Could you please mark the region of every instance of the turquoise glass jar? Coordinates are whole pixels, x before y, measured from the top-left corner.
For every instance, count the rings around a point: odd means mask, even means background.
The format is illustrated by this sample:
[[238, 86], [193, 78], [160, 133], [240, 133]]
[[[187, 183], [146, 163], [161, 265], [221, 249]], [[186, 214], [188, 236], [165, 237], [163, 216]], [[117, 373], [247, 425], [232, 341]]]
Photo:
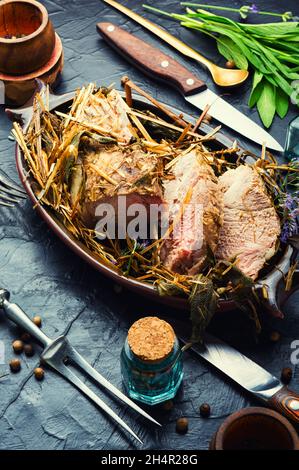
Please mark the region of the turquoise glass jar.
[[299, 158], [299, 116], [298, 116], [290, 122], [288, 126], [285, 146], [284, 153], [285, 157], [289, 160], [294, 160], [292, 159], [298, 160]]
[[[161, 357], [158, 359], [147, 360], [146, 354], [136, 354], [136, 349], [130, 345], [129, 336], [127, 338], [121, 354], [121, 368], [122, 376], [128, 395], [133, 399], [150, 405], [154, 405], [174, 398], [183, 379], [183, 368], [182, 353], [177, 339], [174, 335], [170, 350], [166, 357]], [[148, 338], [148, 345], [144, 344], [140, 346], [146, 351], [146, 346], [148, 346], [148, 351], [153, 352], [154, 350], [153, 344], [159, 346], [159, 340], [155, 341], [155, 332], [153, 327], [147, 336], [137, 336], [138, 341], [144, 341]], [[161, 321], [155, 317], [146, 317], [146, 319], [152, 318]], [[165, 321], [164, 323], [171, 328]]]

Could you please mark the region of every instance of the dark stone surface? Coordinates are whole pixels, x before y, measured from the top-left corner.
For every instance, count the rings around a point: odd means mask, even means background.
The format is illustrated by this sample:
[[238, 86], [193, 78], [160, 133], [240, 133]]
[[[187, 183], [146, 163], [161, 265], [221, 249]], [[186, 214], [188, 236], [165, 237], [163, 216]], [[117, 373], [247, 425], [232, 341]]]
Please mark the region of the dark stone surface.
[[[53, 337], [62, 333], [69, 327], [69, 337], [77, 349], [114, 384], [121, 387], [119, 356], [129, 326], [136, 316], [164, 313], [172, 317], [175, 313], [127, 292], [117, 293], [113, 284], [74, 256], [53, 234], [39, 218], [29, 202], [25, 201], [14, 209], [0, 208], [0, 285], [10, 289], [13, 300], [18, 303], [31, 315], [42, 315], [44, 332]], [[117, 427], [70, 385], [52, 371], [47, 371], [43, 382], [37, 382], [31, 373], [38, 362], [37, 354], [32, 358], [24, 358], [20, 374], [9, 374], [8, 362], [12, 356], [11, 341], [19, 335], [16, 328], [6, 320], [0, 311], [0, 340], [4, 342], [6, 353], [5, 363], [0, 365], [0, 449], [129, 449], [135, 445]], [[90, 81], [105, 84], [115, 83], [118, 88], [121, 75], [127, 74], [161, 101], [170, 103], [187, 112], [195, 112], [177, 93], [166, 86], [159, 86], [129, 65], [107, 46], [96, 34], [95, 23], [102, 20], [114, 21], [171, 54], [204, 78], [214, 90], [209, 75], [193, 62], [183, 58], [141, 28], [98, 0], [48, 0], [43, 2], [49, 10], [53, 22], [63, 41], [66, 58], [62, 84], [56, 92], [63, 93]], [[176, 400], [172, 412], [154, 411], [164, 425], [161, 430], [147, 427], [143, 420], [106, 396], [105, 400], [131, 425], [144, 441], [144, 448], [181, 449], [206, 449], [213, 434], [227, 415], [243, 407], [257, 403], [192, 355], [187, 353], [185, 359], [185, 378], [183, 387]], [[281, 332], [283, 338], [277, 344], [254, 340], [250, 322], [239, 312], [219, 315], [214, 319], [212, 329], [275, 374], [280, 374], [281, 368], [290, 365], [291, 342], [299, 337], [298, 295], [289, 300], [285, 320], [269, 326]], [[1, 169], [17, 180], [14, 157], [14, 145], [8, 138], [11, 125], [1, 109], [0, 116], [0, 149]], [[164, 19], [164, 26], [218, 62], [222, 62], [211, 42], [199, 34], [181, 29], [173, 22]], [[250, 82], [226, 98], [238, 108], [258, 122], [257, 111], [249, 111], [246, 105]], [[283, 122], [277, 117], [272, 128], [273, 134], [283, 145], [287, 123], [295, 114], [294, 108]], [[183, 437], [175, 433], [175, 420], [182, 415], [190, 419], [189, 433]], [[200, 418], [199, 405], [207, 401], [213, 410], [209, 419]], [[161, 19], [144, 13], [140, 2], [131, 1], [126, 5], [162, 24]], [[255, 2], [264, 9], [276, 10], [277, 2], [264, 0]], [[296, 12], [297, 0], [283, 2], [280, 8]], [[170, 10], [179, 10], [177, 2], [163, 1], [158, 4]], [[299, 369], [293, 366], [294, 372], [292, 387], [299, 389]], [[225, 2], [220, 4], [242, 6], [242, 1]]]

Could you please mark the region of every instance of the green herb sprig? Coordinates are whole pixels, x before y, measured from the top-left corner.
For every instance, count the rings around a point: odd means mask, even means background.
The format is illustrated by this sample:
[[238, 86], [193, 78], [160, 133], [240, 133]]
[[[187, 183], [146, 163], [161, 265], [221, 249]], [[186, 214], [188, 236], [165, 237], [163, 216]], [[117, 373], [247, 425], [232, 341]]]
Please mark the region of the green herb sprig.
[[294, 91], [299, 75], [299, 23], [295, 21], [289, 22], [284, 21], [275, 23], [253, 24], [240, 23], [228, 18], [200, 9], [193, 11], [188, 8], [185, 14], [169, 13], [150, 6], [144, 5], [146, 9], [162, 15], [165, 15], [179, 21], [182, 26], [200, 31], [216, 40], [219, 52], [228, 60], [235, 62], [237, 68], [247, 69], [250, 65], [254, 71], [251, 94], [248, 103], [250, 107], [257, 107], [260, 117], [265, 127], [270, 127], [276, 113], [280, 118], [284, 118], [288, 111], [290, 98]]
[[256, 4], [248, 5], [244, 5], [239, 8], [226, 7], [215, 5], [210, 5], [202, 4], [187, 2], [181, 2], [182, 6], [194, 7], [198, 7], [206, 9], [211, 9], [215, 10], [232, 12], [239, 13], [242, 19], [246, 19], [250, 13], [254, 14], [270, 16], [281, 18], [282, 21], [287, 21], [291, 20], [295, 18], [291, 11], [287, 11], [283, 13], [279, 13], [271, 12], [260, 10]]

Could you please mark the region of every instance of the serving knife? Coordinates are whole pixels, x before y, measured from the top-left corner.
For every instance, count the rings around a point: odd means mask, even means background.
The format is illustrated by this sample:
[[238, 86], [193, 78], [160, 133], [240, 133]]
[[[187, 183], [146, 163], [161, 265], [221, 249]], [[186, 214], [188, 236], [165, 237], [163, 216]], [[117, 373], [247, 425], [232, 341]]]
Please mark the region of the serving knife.
[[[258, 399], [271, 408], [279, 412], [295, 423], [299, 425], [299, 394], [291, 390], [286, 386], [276, 377], [235, 349], [219, 339], [205, 333], [204, 342], [201, 346], [197, 344], [192, 346], [193, 351], [202, 358], [230, 378], [244, 389], [252, 394]], [[180, 322], [179, 326], [171, 322], [173, 326], [179, 333], [180, 338], [183, 343], [188, 343], [188, 335], [180, 335], [184, 327]]]
[[152, 78], [165, 82], [170, 86], [177, 88], [182, 94], [187, 102], [203, 111], [209, 105], [209, 114], [216, 119], [244, 136], [261, 145], [265, 144], [267, 147], [277, 151], [284, 150], [281, 146], [271, 135], [250, 119], [212, 91], [208, 89], [205, 83], [183, 66], [172, 58], [159, 50], [121, 28], [109, 22], [97, 23], [97, 29], [99, 33], [107, 42], [112, 47], [136, 66]]

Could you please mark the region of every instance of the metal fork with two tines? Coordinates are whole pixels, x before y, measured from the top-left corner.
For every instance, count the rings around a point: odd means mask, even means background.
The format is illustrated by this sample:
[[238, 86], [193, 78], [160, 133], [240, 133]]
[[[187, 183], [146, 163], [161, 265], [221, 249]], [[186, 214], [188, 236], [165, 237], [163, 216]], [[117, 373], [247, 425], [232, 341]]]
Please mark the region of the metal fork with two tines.
[[8, 291], [4, 289], [0, 289], [0, 306], [4, 311], [7, 317], [38, 340], [45, 348], [40, 359], [58, 372], [94, 402], [104, 411], [135, 438], [141, 443], [143, 443], [139, 438], [127, 424], [100, 398], [64, 363], [66, 359], [84, 371], [100, 385], [108, 390], [127, 405], [152, 422], [160, 426], [160, 424], [137, 405], [107, 380], [98, 372], [73, 348], [68, 340], [65, 336], [61, 336], [52, 341], [43, 331], [34, 324], [23, 310], [18, 305], [14, 304], [9, 301], [10, 295]]
[[20, 199], [26, 199], [26, 192], [22, 189], [1, 171], [0, 172], [0, 205], [9, 207], [13, 207], [17, 203], [18, 203]]

